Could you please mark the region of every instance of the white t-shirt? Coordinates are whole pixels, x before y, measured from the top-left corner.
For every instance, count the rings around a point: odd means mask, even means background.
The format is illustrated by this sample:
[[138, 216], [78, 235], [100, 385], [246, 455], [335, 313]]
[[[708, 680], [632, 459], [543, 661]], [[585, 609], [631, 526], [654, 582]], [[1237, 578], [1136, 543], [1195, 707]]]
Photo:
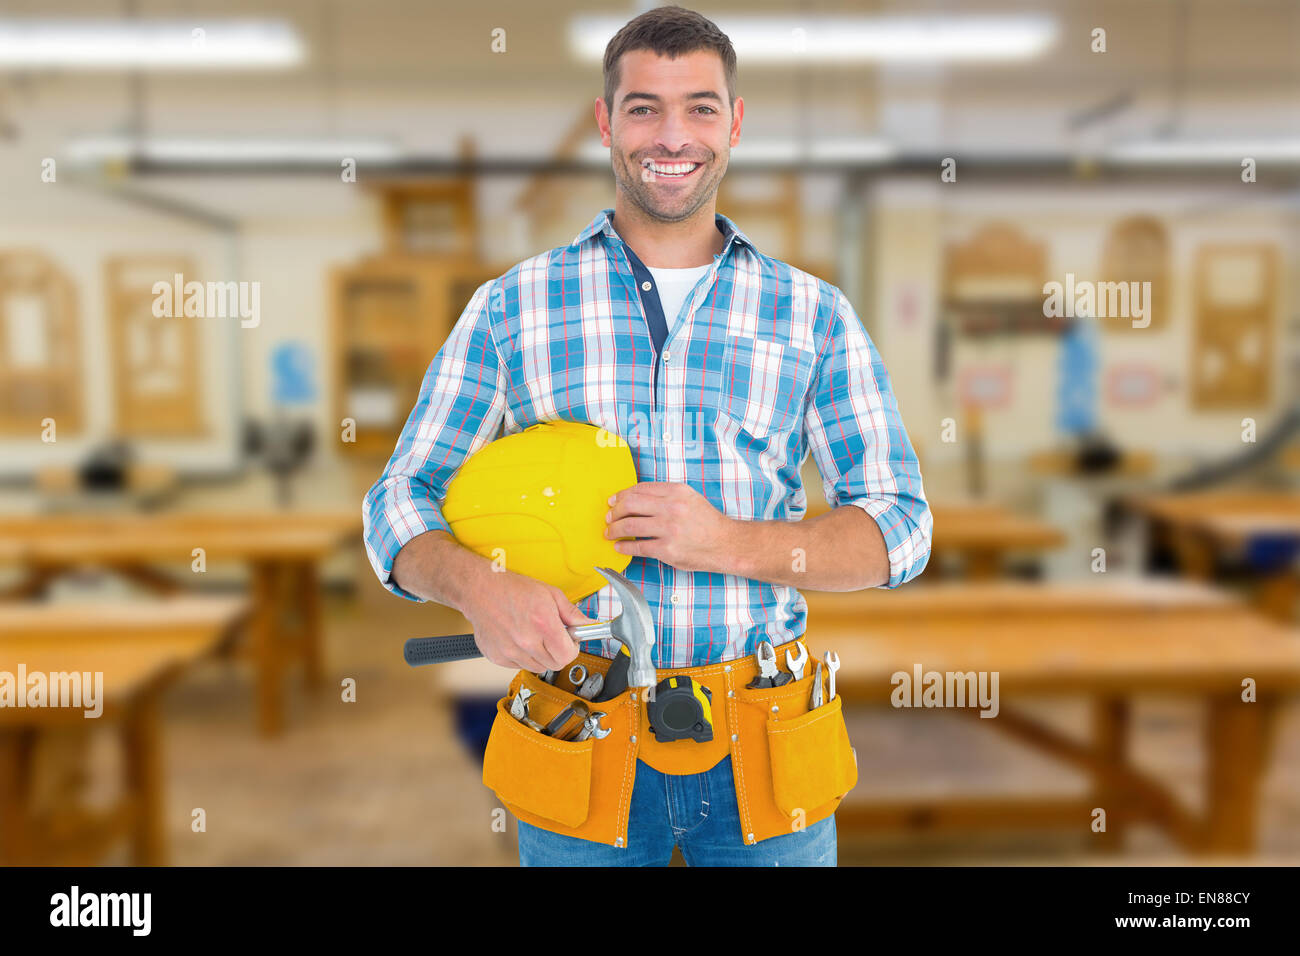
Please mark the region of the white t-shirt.
[[682, 268], [663, 268], [647, 267], [654, 279], [668, 330], [671, 333], [683, 304], [687, 296], [701, 278], [709, 271], [711, 263], [696, 267]]

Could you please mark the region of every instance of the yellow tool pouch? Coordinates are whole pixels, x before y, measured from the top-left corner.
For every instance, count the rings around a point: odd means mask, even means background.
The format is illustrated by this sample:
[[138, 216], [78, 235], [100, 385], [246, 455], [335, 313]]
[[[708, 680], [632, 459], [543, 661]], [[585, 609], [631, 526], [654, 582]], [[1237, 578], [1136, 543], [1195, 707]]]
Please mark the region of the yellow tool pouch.
[[[629, 692], [590, 707], [605, 713], [600, 725], [611, 732], [606, 738], [572, 742], [546, 736], [516, 720], [509, 712], [509, 703], [522, 685], [532, 691], [528, 716], [543, 726], [579, 697], [563, 688], [569, 686], [566, 678], [557, 675], [558, 687], [546, 683], [530, 672], [520, 670], [512, 680], [508, 694], [499, 702], [484, 756], [483, 781], [518, 819], [544, 829], [615, 846], [625, 846], [637, 750], [632, 739], [638, 705]], [[578, 659], [590, 669], [597, 666], [602, 673], [610, 661], [584, 653]], [[576, 719], [563, 731], [572, 734], [579, 723]]]
[[[657, 680], [683, 674], [711, 690], [714, 737], [709, 743], [681, 739], [661, 744], [651, 732], [639, 689], [590, 706], [607, 714], [601, 724], [612, 731], [606, 738], [573, 743], [545, 736], [514, 719], [509, 712], [510, 700], [522, 685], [531, 689], [530, 717], [542, 725], [578, 697], [562, 672], [553, 687], [525, 670], [517, 673], [499, 707], [484, 757], [483, 781], [519, 819], [547, 830], [620, 847], [629, 845], [627, 824], [637, 759], [663, 773], [677, 775], [704, 773], [730, 754], [744, 842], [752, 843], [811, 825], [832, 814], [857, 781], [856, 757], [849, 741], [839, 696], [816, 710], [808, 710], [817, 661], [810, 650], [804, 678], [776, 688], [750, 690], [746, 686], [759, 672], [753, 657], [701, 667], [657, 671]], [[605, 673], [610, 660], [582, 653], [577, 659], [591, 671]], [[785, 662], [784, 651], [794, 643], [778, 648], [778, 661]]]

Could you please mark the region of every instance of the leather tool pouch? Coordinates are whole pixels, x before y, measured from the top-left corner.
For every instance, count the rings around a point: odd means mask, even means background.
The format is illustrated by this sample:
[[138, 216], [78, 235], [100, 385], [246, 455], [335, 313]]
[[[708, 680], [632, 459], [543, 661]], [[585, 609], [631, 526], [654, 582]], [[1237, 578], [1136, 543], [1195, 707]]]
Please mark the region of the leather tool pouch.
[[[733, 767], [744, 841], [750, 843], [802, 829], [831, 815], [858, 779], [856, 755], [850, 743], [842, 709], [842, 698], [838, 696], [815, 710], [808, 709], [815, 675], [815, 659], [810, 656], [806, 677], [777, 688], [748, 690], [745, 686], [753, 672], [742, 672], [728, 701], [728, 718], [736, 739], [732, 741]], [[778, 649], [778, 659], [784, 660], [784, 647]]]
[[[839, 696], [814, 711], [808, 710], [816, 663], [810, 655], [807, 676], [779, 688], [749, 690], [745, 685], [758, 673], [752, 658], [695, 668], [658, 671], [658, 678], [685, 673], [712, 690], [715, 740], [707, 744], [684, 739], [660, 744], [649, 731], [644, 708], [629, 690], [612, 700], [589, 705], [607, 714], [600, 724], [612, 732], [606, 737], [574, 743], [543, 735], [511, 717], [508, 705], [521, 685], [531, 689], [530, 717], [543, 725], [577, 698], [564, 675], [556, 676], [557, 686], [548, 685], [530, 672], [518, 671], [500, 702], [484, 756], [483, 781], [518, 819], [546, 830], [620, 847], [628, 845], [627, 823], [638, 756], [660, 772], [678, 774], [705, 772], [730, 754], [744, 841], [749, 844], [806, 827], [832, 814], [857, 781], [856, 755], [850, 744]], [[577, 659], [591, 671], [605, 673], [610, 660], [582, 653]], [[777, 648], [780, 661], [793, 643]], [[563, 732], [572, 733], [577, 719]]]
[[[521, 685], [533, 691], [528, 715], [542, 726], [579, 697], [564, 688], [569, 686], [566, 677], [556, 677], [558, 687], [546, 683], [530, 672], [520, 670], [512, 680], [508, 694], [499, 701], [484, 757], [483, 781], [518, 819], [547, 830], [615, 846], [627, 846], [627, 824], [636, 764], [636, 745], [632, 738], [639, 705], [628, 690], [611, 700], [587, 705], [606, 714], [600, 725], [611, 732], [606, 737], [573, 742], [543, 735], [512, 717], [508, 705]], [[578, 660], [603, 673], [610, 661], [583, 653]], [[576, 717], [560, 732], [571, 736], [580, 724]]]

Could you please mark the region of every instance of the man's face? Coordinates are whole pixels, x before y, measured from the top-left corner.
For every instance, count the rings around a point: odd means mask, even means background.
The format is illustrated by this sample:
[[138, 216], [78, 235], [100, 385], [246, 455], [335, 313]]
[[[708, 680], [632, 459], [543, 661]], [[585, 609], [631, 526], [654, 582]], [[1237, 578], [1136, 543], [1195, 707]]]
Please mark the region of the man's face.
[[642, 49], [622, 55], [619, 86], [608, 119], [603, 114], [603, 99], [597, 102], [597, 115], [604, 145], [611, 147], [612, 166], [618, 187], [630, 201], [656, 221], [675, 222], [689, 218], [713, 197], [728, 166], [730, 147], [738, 142], [744, 102], [738, 98], [731, 116], [721, 58], [715, 52], [702, 50], [672, 59]]

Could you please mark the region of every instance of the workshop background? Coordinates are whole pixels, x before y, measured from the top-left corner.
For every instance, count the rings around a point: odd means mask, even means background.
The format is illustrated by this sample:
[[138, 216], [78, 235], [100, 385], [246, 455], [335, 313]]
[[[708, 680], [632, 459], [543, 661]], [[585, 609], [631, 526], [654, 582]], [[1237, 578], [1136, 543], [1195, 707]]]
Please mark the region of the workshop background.
[[[390, 453], [425, 369], [477, 286], [525, 257], [569, 241], [614, 195], [592, 116], [605, 41], [644, 3], [207, 2], [7, 0], [0, 28], [0, 671], [103, 670], [109, 694], [100, 720], [56, 708], [0, 708], [0, 862], [514, 865], [514, 831], [478, 778], [485, 712], [509, 676], [488, 664], [409, 669], [400, 656], [405, 638], [469, 630], [454, 611], [404, 602], [380, 588], [362, 552], [360, 500]], [[837, 650], [861, 781], [840, 810], [841, 863], [1300, 861], [1300, 564], [1300, 8], [1286, 1], [745, 3], [698, 6], [734, 39], [747, 114], [718, 205], [764, 250], [844, 289], [888, 366], [935, 514], [934, 553], [922, 579], [895, 592], [806, 593], [813, 645]], [[1000, 713], [890, 706], [891, 673], [998, 670]], [[216, 284], [203, 315], [154, 317], [157, 282]], [[812, 460], [805, 471], [811, 516], [825, 507]]]

